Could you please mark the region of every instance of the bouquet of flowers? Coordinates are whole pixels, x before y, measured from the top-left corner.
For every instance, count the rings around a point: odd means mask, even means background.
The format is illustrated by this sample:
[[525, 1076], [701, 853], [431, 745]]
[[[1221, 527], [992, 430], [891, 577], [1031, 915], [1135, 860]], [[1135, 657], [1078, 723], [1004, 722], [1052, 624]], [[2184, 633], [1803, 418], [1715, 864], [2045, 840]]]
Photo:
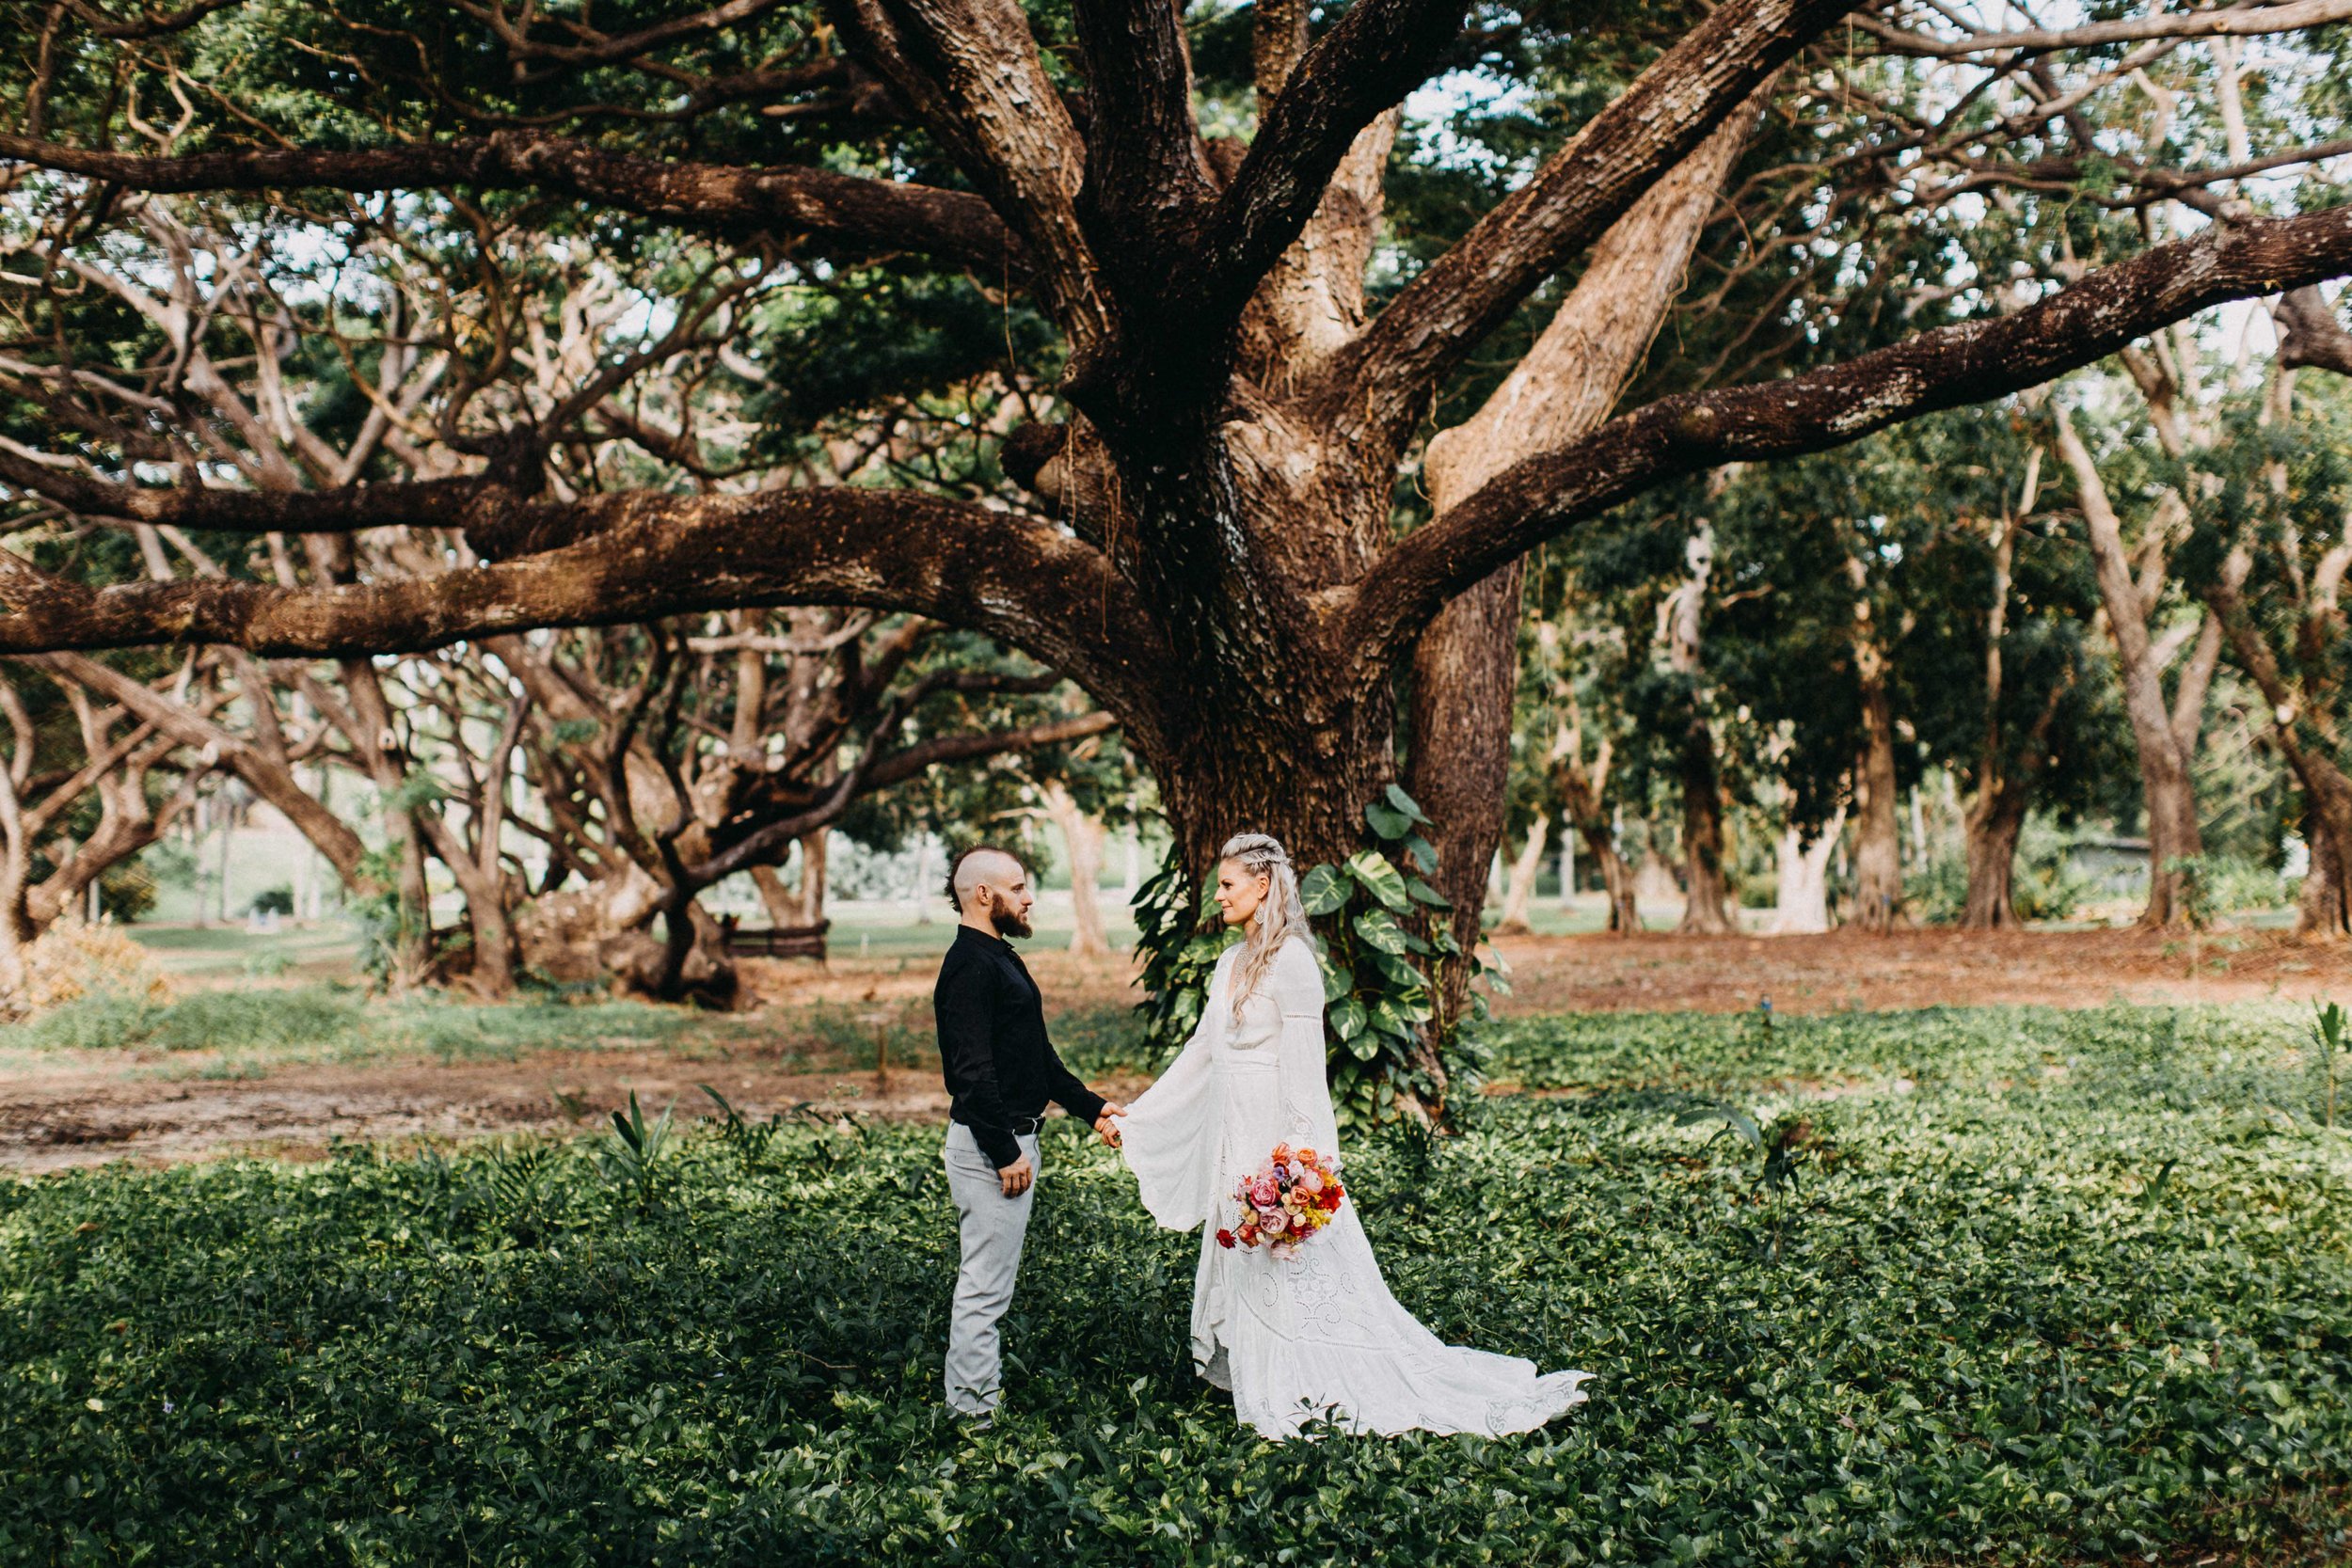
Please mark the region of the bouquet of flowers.
[[1263, 1165], [1236, 1183], [1233, 1195], [1241, 1212], [1235, 1227], [1217, 1230], [1216, 1240], [1223, 1247], [1265, 1245], [1273, 1257], [1289, 1258], [1300, 1243], [1331, 1222], [1344, 1196], [1336, 1155], [1319, 1155], [1314, 1148], [1278, 1144]]

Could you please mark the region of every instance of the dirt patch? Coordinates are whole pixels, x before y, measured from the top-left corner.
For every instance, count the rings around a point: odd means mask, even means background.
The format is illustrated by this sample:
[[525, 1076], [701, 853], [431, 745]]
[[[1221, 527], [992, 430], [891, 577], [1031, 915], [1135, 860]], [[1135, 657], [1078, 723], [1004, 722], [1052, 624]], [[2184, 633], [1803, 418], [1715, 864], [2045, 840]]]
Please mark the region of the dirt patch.
[[[275, 1066], [263, 1077], [200, 1077], [253, 1069], [189, 1053], [56, 1053], [23, 1057], [0, 1084], [0, 1168], [37, 1173], [123, 1158], [151, 1164], [246, 1151], [305, 1155], [339, 1137], [362, 1141], [444, 1140], [506, 1132], [594, 1132], [633, 1089], [650, 1114], [675, 1100], [681, 1118], [714, 1111], [696, 1085], [708, 1083], [753, 1118], [798, 1107], [900, 1119], [941, 1119], [946, 1100], [934, 1069], [811, 1071], [803, 1056], [762, 1042], [755, 1015], [749, 1037], [725, 1046], [699, 1040], [690, 1053], [651, 1050], [544, 1051], [507, 1060], [402, 1060]], [[1581, 1010], [1741, 1010], [1769, 995], [1776, 1010], [1792, 1013], [1986, 1004], [2233, 1003], [2352, 995], [2352, 954], [2258, 932], [2217, 933], [2196, 942], [2131, 930], [1978, 934], [1929, 929], [1877, 939], [1851, 932], [1791, 938], [1512, 938], [1500, 944], [1514, 976], [1504, 1013]], [[930, 961], [836, 959], [832, 966], [758, 960], [745, 965], [749, 991], [764, 1007], [871, 1004], [916, 1006], [936, 973]], [[1057, 1006], [1116, 1006], [1133, 1000], [1127, 962], [1090, 963], [1040, 952], [1029, 965]], [[1117, 1097], [1136, 1092], [1139, 1081], [1112, 1080], [1097, 1085]]]
[[[291, 1066], [260, 1079], [168, 1080], [69, 1072], [50, 1077], [16, 1077], [0, 1088], [0, 1167], [29, 1174], [121, 1159], [154, 1164], [235, 1152], [303, 1153], [322, 1150], [331, 1137], [360, 1141], [448, 1140], [501, 1132], [597, 1132], [633, 1090], [649, 1117], [674, 1101], [681, 1120], [718, 1114], [698, 1085], [709, 1084], [749, 1119], [795, 1109], [892, 1119], [944, 1119], [947, 1100], [936, 1072], [784, 1071], [755, 1053], [686, 1059], [661, 1052], [539, 1053], [510, 1061], [444, 1065], [394, 1060], [351, 1067]], [[1098, 1086], [1114, 1095], [1132, 1095], [1141, 1082], [1112, 1079]]]
[[2074, 1007], [2111, 1004], [2221, 1003], [2308, 999], [2352, 990], [2352, 953], [2342, 946], [2313, 946], [2265, 931], [2216, 932], [2195, 939], [2135, 930], [1980, 933], [1927, 928], [1881, 937], [1845, 930], [1817, 936], [1695, 938], [1668, 935], [1503, 938], [1499, 946], [1511, 970], [1512, 993], [1498, 1006], [1501, 1012], [1743, 1010], [1769, 997], [1774, 1010], [1794, 1013], [2016, 1004]]

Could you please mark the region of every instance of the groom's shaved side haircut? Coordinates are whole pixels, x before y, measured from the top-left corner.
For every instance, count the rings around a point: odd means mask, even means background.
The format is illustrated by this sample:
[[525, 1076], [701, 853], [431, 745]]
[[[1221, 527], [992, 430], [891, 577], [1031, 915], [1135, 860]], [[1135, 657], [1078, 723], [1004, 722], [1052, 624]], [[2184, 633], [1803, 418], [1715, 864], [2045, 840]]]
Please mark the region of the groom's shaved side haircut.
[[964, 896], [997, 869], [999, 861], [1017, 868], [1021, 865], [1017, 857], [1003, 849], [993, 846], [981, 845], [967, 848], [956, 856], [949, 868], [946, 885], [947, 895], [952, 906], [959, 913], [962, 912]]

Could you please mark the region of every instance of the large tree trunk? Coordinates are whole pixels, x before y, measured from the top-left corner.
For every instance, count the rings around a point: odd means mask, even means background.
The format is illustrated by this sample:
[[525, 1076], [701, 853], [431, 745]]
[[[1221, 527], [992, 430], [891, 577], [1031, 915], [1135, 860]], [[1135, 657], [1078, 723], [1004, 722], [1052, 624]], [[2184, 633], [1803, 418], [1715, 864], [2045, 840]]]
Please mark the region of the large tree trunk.
[[[1453, 904], [1452, 933], [1467, 954], [1480, 942], [1489, 869], [1502, 839], [1508, 779], [1512, 700], [1517, 682], [1517, 645], [1522, 571], [1516, 563], [1450, 604], [1421, 640], [1414, 661], [1406, 789], [1433, 821], [1439, 863], [1432, 882]], [[1466, 962], [1443, 965], [1438, 982], [1440, 1029], [1458, 1022], [1469, 1000], [1470, 967]]]
[[1073, 957], [1088, 958], [1106, 958], [1110, 951], [1098, 895], [1104, 830], [1100, 821], [1083, 811], [1058, 780], [1047, 782], [1041, 792], [1048, 812], [1061, 836], [1068, 859], [1074, 927], [1069, 950]]
[[1681, 770], [1686, 905], [1679, 930], [1695, 934], [1728, 934], [1739, 929], [1731, 912], [1726, 879], [1723, 867], [1725, 845], [1720, 784], [1710, 728], [1703, 716], [1693, 713], [1684, 737], [1680, 756]]
[[[1703, 615], [1713, 562], [1712, 526], [1702, 520], [1685, 546], [1689, 575], [1661, 609], [1661, 630], [1670, 668], [1686, 678], [1689, 711], [1677, 753], [1682, 799], [1685, 911], [1678, 929], [1692, 934], [1724, 934], [1738, 929], [1730, 912], [1723, 865], [1724, 846], [1720, 776], [1700, 679]], [[1710, 475], [1709, 497], [1721, 494], [1724, 474]]]
[[1613, 934], [1628, 937], [1642, 934], [1644, 927], [1638, 908], [1633, 872], [1603, 830], [1598, 836], [1587, 834], [1587, 844], [1601, 865], [1609, 908], [1608, 930]]
[[1841, 806], [1829, 821], [1819, 828], [1809, 842], [1793, 823], [1784, 829], [1778, 850], [1776, 909], [1770, 934], [1816, 934], [1830, 929], [1828, 904], [1828, 865], [1845, 824], [1845, 809]]
[[[464, 900], [471, 940], [471, 962], [466, 977], [469, 988], [485, 999], [501, 1000], [512, 992], [516, 968], [517, 945], [506, 901], [507, 880], [501, 870], [484, 871], [460, 844], [440, 844], [437, 856], [450, 871]], [[436, 838], [453, 838], [443, 824]]]
[[25, 967], [23, 947], [35, 934], [26, 900], [30, 850], [14, 768], [30, 769], [30, 756], [0, 760], [0, 1019], [25, 1006]]
[[776, 867], [762, 865], [752, 868], [749, 873], [771, 925], [778, 927], [789, 927], [799, 924], [800, 906], [798, 894], [787, 884]]
[[1549, 815], [1539, 812], [1533, 819], [1519, 853], [1512, 863], [1496, 932], [1524, 935], [1532, 930], [1528, 919], [1528, 911], [1549, 837]]
[[1878, 933], [1889, 932], [1902, 917], [1903, 896], [1892, 713], [1882, 665], [1871, 659], [1863, 679], [1862, 705], [1864, 748], [1858, 762], [1855, 789], [1854, 922], [1864, 929]]
[[2010, 928], [2020, 924], [2013, 899], [2014, 862], [2031, 792], [2028, 784], [2010, 783], [1979, 791], [1967, 815], [1965, 825], [1966, 890], [1961, 927], [1979, 930]]
[[2337, 942], [2352, 935], [2352, 900], [2348, 900], [2346, 851], [2318, 808], [2307, 800], [2301, 826], [2308, 849], [2308, 868], [2297, 896], [2296, 936], [2306, 941]]
[[2118, 516], [2095, 466], [2061, 405], [2056, 422], [2058, 449], [2073, 472], [2089, 528], [2095, 575], [2117, 655], [2122, 696], [2138, 759], [2149, 837], [2149, 898], [2138, 924], [2161, 927], [2192, 920], [2178, 863], [2201, 857], [2201, 839], [2189, 765], [2195, 729], [2185, 746], [2163, 690], [2160, 662], [2147, 627], [2156, 584], [2136, 581]]
[[2242, 546], [2233, 551], [2218, 578], [2204, 591], [2208, 607], [2222, 627], [2237, 665], [2252, 679], [2273, 714], [2272, 734], [2305, 796], [2305, 833], [2311, 861], [2298, 908], [2298, 935], [2312, 941], [2333, 942], [2352, 933], [2345, 909], [2347, 876], [2352, 873], [2352, 781], [2333, 759], [2327, 744], [2333, 738], [2290, 682], [2239, 593], [2249, 566], [2248, 553]]
[[799, 840], [801, 867], [794, 894], [795, 925], [813, 927], [825, 921], [830, 834], [829, 830], [820, 830]]
[[1553, 747], [1554, 783], [1565, 805], [1563, 905], [1569, 901], [1572, 863], [1568, 858], [1568, 826], [1581, 839], [1600, 870], [1608, 900], [1608, 931], [1627, 937], [1640, 933], [1642, 927], [1636, 905], [1633, 876], [1616, 846], [1612, 821], [1603, 805], [1603, 785], [1613, 755], [1605, 740], [1596, 764], [1589, 770], [1582, 760], [1581, 734], [1577, 726], [1564, 724]]

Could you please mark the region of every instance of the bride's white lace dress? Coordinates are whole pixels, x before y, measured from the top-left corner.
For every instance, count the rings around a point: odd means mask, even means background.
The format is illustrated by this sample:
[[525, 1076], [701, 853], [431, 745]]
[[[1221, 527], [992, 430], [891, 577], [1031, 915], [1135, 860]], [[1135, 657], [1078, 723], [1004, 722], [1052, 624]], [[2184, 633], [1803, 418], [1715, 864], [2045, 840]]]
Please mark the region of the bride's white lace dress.
[[1204, 1378], [1232, 1392], [1237, 1417], [1270, 1439], [1295, 1435], [1305, 1418], [1321, 1416], [1350, 1431], [1502, 1433], [1533, 1430], [1582, 1400], [1583, 1372], [1539, 1373], [1528, 1360], [1444, 1344], [1394, 1300], [1383, 1279], [1351, 1196], [1329, 1225], [1286, 1259], [1216, 1243], [1215, 1231], [1234, 1218], [1233, 1185], [1282, 1141], [1334, 1152], [1340, 1148], [1326, 1074], [1322, 979], [1316, 958], [1305, 940], [1286, 942], [1235, 1023], [1229, 1000], [1241, 947], [1229, 950], [1216, 966], [1200, 1025], [1168, 1070], [1131, 1105], [1120, 1125], [1123, 1151], [1150, 1213], [1168, 1228], [1204, 1227], [1191, 1326], [1193, 1356]]

